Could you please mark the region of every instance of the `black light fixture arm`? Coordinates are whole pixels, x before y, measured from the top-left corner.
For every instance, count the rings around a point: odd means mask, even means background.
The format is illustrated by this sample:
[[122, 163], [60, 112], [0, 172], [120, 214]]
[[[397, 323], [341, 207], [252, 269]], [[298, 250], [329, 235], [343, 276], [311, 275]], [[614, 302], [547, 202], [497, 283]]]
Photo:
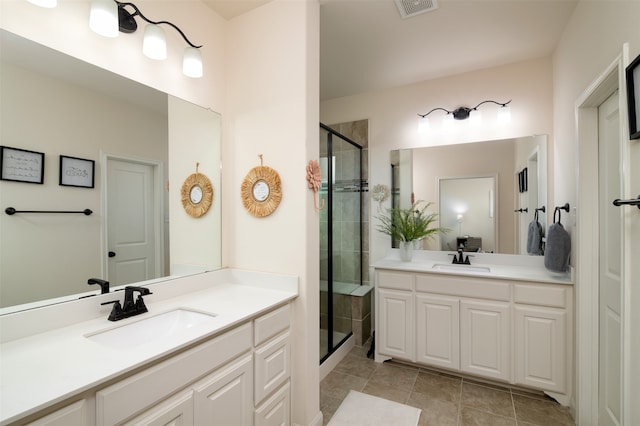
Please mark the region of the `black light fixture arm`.
[[422, 118], [424, 118], [436, 110], [440, 110], [444, 111], [448, 114], [452, 114], [454, 119], [461, 120], [467, 119], [469, 116], [471, 111], [475, 110], [483, 104], [486, 103], [493, 103], [504, 107], [509, 104], [513, 100], [509, 100], [508, 102], [503, 103], [491, 100], [486, 100], [481, 102], [473, 108], [464, 107], [464, 106], [459, 107], [452, 111], [442, 108], [435, 108], [425, 114], [417, 114]]
[[503, 103], [498, 102], [491, 100], [486, 100], [482, 102], [481, 102], [473, 108], [470, 109], [473, 110], [477, 110], [478, 107], [485, 103], [493, 103], [500, 106], [504, 107], [509, 104], [512, 100], [507, 101], [509, 102]]
[[[144, 16], [140, 10], [135, 4], [128, 2], [121, 2], [114, 0], [118, 7], [119, 28], [120, 32], [131, 33], [135, 32], [137, 28], [137, 24], [134, 17], [138, 16], [148, 23], [156, 25], [162, 24], [166, 24], [174, 28], [192, 48], [201, 48], [203, 45], [196, 45], [189, 40], [181, 29], [174, 24], [168, 21], [153, 21]], [[132, 13], [125, 9], [126, 6], [133, 8], [134, 12]]]
[[441, 110], [446, 112], [448, 114], [452, 113], [452, 111], [447, 110], [443, 108], [435, 108], [424, 114], [417, 114], [421, 117], [424, 118], [433, 112], [437, 110]]

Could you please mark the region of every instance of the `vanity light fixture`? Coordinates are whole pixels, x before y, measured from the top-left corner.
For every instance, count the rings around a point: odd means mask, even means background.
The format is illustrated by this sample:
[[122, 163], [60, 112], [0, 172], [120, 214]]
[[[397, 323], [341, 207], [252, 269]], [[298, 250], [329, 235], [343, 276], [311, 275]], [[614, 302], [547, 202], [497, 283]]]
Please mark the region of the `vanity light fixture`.
[[446, 114], [443, 120], [444, 124], [449, 124], [453, 123], [453, 120], [463, 120], [470, 119], [470, 122], [476, 124], [482, 121], [481, 112], [478, 108], [485, 103], [493, 103], [502, 106], [498, 112], [498, 120], [501, 124], [508, 123], [511, 117], [509, 105], [511, 101], [503, 103], [490, 100], [485, 101], [481, 102], [472, 108], [462, 106], [452, 111], [439, 107], [431, 110], [425, 114], [417, 113], [421, 118], [418, 125], [418, 131], [421, 133], [428, 128], [428, 120], [427, 116], [437, 110], [444, 111]]
[[135, 17], [138, 16], [148, 24], [144, 31], [143, 54], [151, 59], [162, 60], [166, 59], [167, 55], [166, 36], [160, 25], [164, 24], [173, 27], [182, 37], [188, 45], [185, 50], [183, 58], [183, 75], [194, 78], [200, 78], [203, 74], [202, 56], [199, 50], [202, 46], [193, 44], [186, 36], [183, 31], [174, 24], [168, 21], [153, 21], [144, 16], [138, 7], [132, 3], [113, 0], [93, 0], [91, 5], [90, 24], [91, 29], [101, 35], [108, 37], [117, 37], [118, 32], [129, 33], [135, 32], [138, 27]]

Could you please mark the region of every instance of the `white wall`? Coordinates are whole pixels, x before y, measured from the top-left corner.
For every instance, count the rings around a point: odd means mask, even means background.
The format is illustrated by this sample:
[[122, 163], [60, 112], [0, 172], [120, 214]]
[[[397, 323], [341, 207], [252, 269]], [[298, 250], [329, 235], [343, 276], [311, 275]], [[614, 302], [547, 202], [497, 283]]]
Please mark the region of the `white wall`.
[[[370, 188], [379, 183], [390, 185], [390, 175], [388, 171], [389, 151], [395, 149], [442, 145], [521, 137], [536, 134], [552, 134], [552, 109], [551, 58], [537, 60], [518, 63], [503, 66], [380, 91], [325, 101], [321, 103], [321, 122], [328, 124], [367, 118], [369, 122], [369, 152]], [[470, 126], [469, 122], [455, 122], [450, 129], [446, 129], [436, 122], [425, 135], [418, 134], [417, 129], [419, 118], [417, 114], [426, 112], [435, 107], [443, 107], [451, 110], [461, 106], [471, 106], [488, 99], [505, 102], [511, 99], [512, 122], [506, 126], [497, 126], [496, 121], [497, 106], [493, 108], [487, 103], [483, 109], [483, 123], [480, 127]], [[390, 246], [389, 238], [371, 227], [371, 262], [375, 261], [385, 256]], [[376, 220], [371, 220], [373, 226]]]
[[[295, 424], [308, 425], [319, 421], [319, 215], [314, 209], [313, 192], [307, 189], [305, 170], [308, 161], [319, 157], [319, 7], [317, 3], [298, 0], [276, 0], [229, 22], [227, 66], [227, 114], [223, 115], [224, 164], [233, 163], [232, 169], [225, 168], [224, 191], [226, 198], [225, 228], [229, 229], [230, 238], [224, 241], [229, 266], [298, 275], [300, 294], [294, 305], [293, 387], [292, 394], [293, 420]], [[264, 165], [276, 169], [282, 182], [282, 200], [278, 208], [269, 216], [262, 218], [252, 217], [241, 204], [240, 189], [244, 177], [254, 167], [260, 165], [259, 153], [263, 155]]]
[[[624, 42], [628, 43], [630, 60], [640, 54], [640, 1], [581, 1], [576, 8], [553, 57], [554, 111], [554, 137], [557, 142], [553, 154], [555, 161], [555, 178], [553, 182], [556, 206], [570, 201], [573, 210], [577, 200], [577, 190], [582, 178], [577, 175], [576, 162], [581, 144], [576, 133], [575, 102], [597, 77], [621, 54]], [[640, 276], [640, 265], [637, 261], [640, 256], [640, 240], [632, 237], [627, 243], [626, 258], [628, 265], [627, 273], [631, 282], [627, 298], [626, 313], [629, 317], [625, 337], [631, 344], [630, 351], [624, 355], [628, 363], [631, 388], [627, 390], [631, 403], [627, 405], [628, 414], [624, 424], [640, 424], [640, 406], [637, 402], [637, 397], [640, 393], [640, 365], [637, 361], [640, 357], [640, 309], [640, 289], [637, 284]], [[640, 162], [640, 143], [636, 140], [623, 160], [628, 161], [625, 197], [634, 197], [640, 194], [640, 168], [636, 167]], [[624, 212], [629, 228], [628, 237], [640, 235], [640, 216], [636, 209], [629, 208]], [[598, 408], [587, 403], [577, 407], [581, 416]], [[581, 395], [585, 390], [578, 387], [578, 400], [589, 401], [590, 395]], [[581, 243], [575, 239], [575, 229], [571, 229], [574, 248]], [[576, 288], [578, 292], [582, 290], [578, 281]], [[575, 224], [575, 217], [572, 213], [570, 220]], [[572, 263], [575, 259], [575, 251], [572, 251]], [[579, 424], [588, 424], [583, 419]], [[592, 312], [592, 316], [597, 316], [598, 312]], [[585, 315], [589, 316], [588, 309]]]

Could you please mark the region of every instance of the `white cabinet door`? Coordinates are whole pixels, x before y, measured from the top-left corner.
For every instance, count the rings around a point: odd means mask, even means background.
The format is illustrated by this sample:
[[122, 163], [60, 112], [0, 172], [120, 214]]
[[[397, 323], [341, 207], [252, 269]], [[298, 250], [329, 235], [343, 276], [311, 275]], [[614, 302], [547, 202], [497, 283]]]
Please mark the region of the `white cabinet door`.
[[193, 391], [189, 389], [178, 394], [168, 399], [153, 407], [134, 419], [123, 424], [123, 426], [187, 426], [194, 425], [193, 404]]
[[290, 383], [287, 382], [261, 405], [255, 409], [254, 426], [287, 426], [291, 424]]
[[414, 346], [415, 335], [414, 330], [414, 320], [415, 322], [413, 295], [409, 292], [382, 289], [378, 289], [378, 295], [379, 319], [378, 323], [380, 329], [376, 331], [376, 345], [379, 347], [378, 352], [381, 354], [405, 360], [415, 361]]
[[509, 303], [461, 300], [461, 370], [467, 372], [483, 376], [507, 381], [510, 380], [510, 332]]
[[416, 299], [417, 362], [459, 370], [460, 366], [460, 339], [459, 308], [460, 302], [458, 298], [418, 293]]
[[291, 351], [289, 337], [288, 332], [254, 350], [254, 392], [255, 404], [257, 405], [268, 395], [289, 379], [291, 367]]
[[196, 425], [201, 426], [208, 425], [233, 426], [252, 426], [253, 411], [252, 355], [247, 355], [200, 381], [193, 386], [195, 392], [194, 399], [194, 420]]
[[566, 310], [540, 307], [519, 306], [515, 305], [515, 379], [517, 383], [543, 389], [562, 393], [566, 391], [565, 377], [566, 367], [566, 355], [565, 350], [567, 338], [566, 331]]
[[48, 415], [28, 424], [30, 426], [69, 426], [71, 425], [78, 426], [91, 424], [88, 422], [87, 415], [86, 401], [84, 399], [71, 404]]

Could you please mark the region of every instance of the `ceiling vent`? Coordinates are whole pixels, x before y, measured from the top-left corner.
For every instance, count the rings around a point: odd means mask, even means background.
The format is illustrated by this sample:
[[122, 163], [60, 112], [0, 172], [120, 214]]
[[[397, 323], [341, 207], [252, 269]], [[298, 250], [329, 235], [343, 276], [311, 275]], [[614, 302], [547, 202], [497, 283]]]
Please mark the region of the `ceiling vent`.
[[397, 7], [402, 18], [404, 19], [437, 9], [437, 0], [395, 0]]

